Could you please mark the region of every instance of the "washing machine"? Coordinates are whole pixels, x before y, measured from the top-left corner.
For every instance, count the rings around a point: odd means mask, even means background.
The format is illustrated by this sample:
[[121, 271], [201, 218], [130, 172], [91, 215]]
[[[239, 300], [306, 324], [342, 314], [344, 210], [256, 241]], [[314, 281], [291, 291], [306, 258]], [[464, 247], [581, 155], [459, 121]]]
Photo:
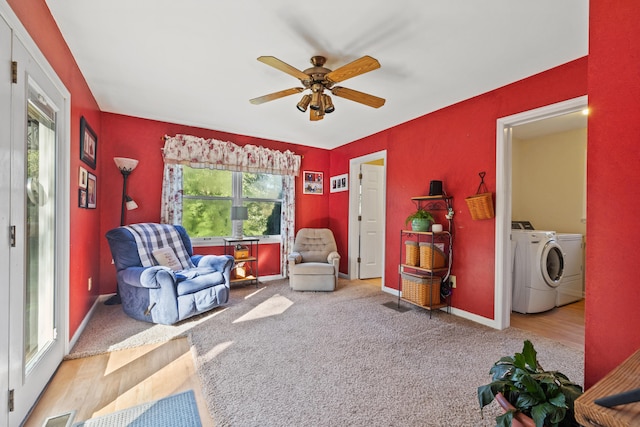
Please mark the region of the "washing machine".
[[556, 306], [560, 306], [579, 301], [583, 298], [584, 292], [583, 252], [583, 235], [570, 233], [556, 233], [556, 239], [562, 250], [564, 258], [564, 274], [557, 288], [557, 293]]
[[555, 231], [533, 230], [529, 223], [529, 229], [512, 227], [511, 239], [512, 253], [512, 310], [523, 314], [544, 312], [556, 307], [557, 295], [557, 288], [562, 279], [564, 271], [564, 256], [562, 250], [557, 241]]

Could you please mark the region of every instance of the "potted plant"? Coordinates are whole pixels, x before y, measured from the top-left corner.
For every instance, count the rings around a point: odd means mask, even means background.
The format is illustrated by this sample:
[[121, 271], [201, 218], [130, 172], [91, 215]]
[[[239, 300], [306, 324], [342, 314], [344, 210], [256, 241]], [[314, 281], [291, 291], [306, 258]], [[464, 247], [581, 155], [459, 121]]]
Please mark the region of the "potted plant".
[[405, 226], [411, 223], [411, 227], [413, 231], [428, 231], [429, 228], [434, 219], [431, 213], [423, 208], [419, 207], [416, 211], [407, 217], [405, 221]]
[[491, 383], [478, 387], [478, 399], [481, 410], [495, 399], [499, 402], [506, 412], [496, 418], [497, 427], [508, 427], [514, 425], [528, 425], [523, 421], [525, 416], [530, 417], [534, 421], [529, 425], [553, 427], [579, 426], [575, 419], [574, 408], [574, 402], [582, 393], [582, 387], [572, 382], [563, 374], [557, 371], [545, 371], [537, 361], [537, 354], [531, 342], [526, 339], [522, 352], [514, 355], [503, 357], [493, 365], [490, 371], [492, 378]]

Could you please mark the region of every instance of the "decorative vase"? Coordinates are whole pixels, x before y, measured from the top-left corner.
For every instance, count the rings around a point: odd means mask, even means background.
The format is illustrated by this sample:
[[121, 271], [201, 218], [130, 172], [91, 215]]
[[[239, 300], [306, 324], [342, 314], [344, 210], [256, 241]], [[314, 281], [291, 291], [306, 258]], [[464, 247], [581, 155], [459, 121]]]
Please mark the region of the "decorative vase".
[[431, 220], [422, 218], [416, 218], [411, 221], [411, 226], [413, 231], [420, 231], [424, 232], [428, 230], [431, 224]]
[[505, 412], [511, 410], [515, 410], [514, 415], [512, 423], [512, 427], [535, 427], [536, 425], [532, 418], [529, 417], [516, 409], [500, 392], [495, 395], [495, 400], [499, 403], [501, 407]]

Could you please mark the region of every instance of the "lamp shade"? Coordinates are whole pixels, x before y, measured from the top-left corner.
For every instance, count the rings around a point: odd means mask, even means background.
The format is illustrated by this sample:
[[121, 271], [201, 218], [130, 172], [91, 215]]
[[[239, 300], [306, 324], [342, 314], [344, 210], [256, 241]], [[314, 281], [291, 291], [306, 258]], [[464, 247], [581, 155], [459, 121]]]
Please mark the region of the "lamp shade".
[[115, 156], [114, 161], [116, 165], [120, 171], [130, 172], [135, 169], [139, 161], [135, 159], [122, 157], [116, 157]]
[[133, 210], [138, 208], [138, 204], [132, 198], [128, 196], [125, 196], [126, 204], [126, 209], [129, 210]]
[[244, 206], [232, 206], [231, 211], [231, 219], [234, 220], [247, 220], [248, 218], [248, 208]]

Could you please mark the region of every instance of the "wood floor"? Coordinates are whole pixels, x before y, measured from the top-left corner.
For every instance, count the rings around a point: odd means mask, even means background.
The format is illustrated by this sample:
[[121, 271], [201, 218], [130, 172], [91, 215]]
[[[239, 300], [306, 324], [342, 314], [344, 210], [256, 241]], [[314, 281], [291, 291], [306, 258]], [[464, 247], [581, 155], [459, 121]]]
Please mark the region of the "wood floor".
[[[68, 360], [63, 362], [32, 413], [25, 423], [24, 427], [41, 427], [46, 418], [73, 410], [77, 411], [75, 418], [77, 422], [169, 396], [190, 389], [194, 390], [203, 426], [210, 427], [214, 424], [208, 412], [187, 339], [181, 338], [167, 342], [80, 359]], [[542, 313], [524, 315], [516, 313], [511, 314], [511, 327], [527, 330], [584, 351], [584, 300]]]
[[63, 361], [32, 413], [24, 424], [25, 427], [42, 427], [45, 420], [49, 417], [76, 410], [74, 422], [81, 421], [159, 399], [190, 389], [194, 390], [203, 427], [210, 427], [214, 425], [208, 413], [187, 338], [178, 338], [171, 341], [84, 358]]
[[532, 314], [520, 314], [515, 312], [511, 314], [511, 327], [523, 329], [560, 342], [568, 346], [579, 350], [584, 351], [584, 299], [577, 302], [560, 307], [557, 307], [547, 312]]

